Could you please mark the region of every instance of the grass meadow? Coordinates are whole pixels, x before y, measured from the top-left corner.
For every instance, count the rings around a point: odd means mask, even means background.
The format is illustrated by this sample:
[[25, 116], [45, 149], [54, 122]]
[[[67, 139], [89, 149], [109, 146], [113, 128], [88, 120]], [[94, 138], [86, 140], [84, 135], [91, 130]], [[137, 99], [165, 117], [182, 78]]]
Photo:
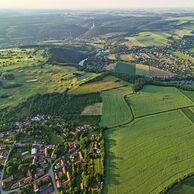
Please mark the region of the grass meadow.
[[101, 121], [101, 126], [106, 127], [113, 127], [124, 124], [131, 121], [133, 118], [133, 116], [130, 108], [126, 102], [125, 100], [125, 96], [131, 94], [132, 92], [132, 88], [128, 86], [129, 87], [124, 87], [117, 89], [109, 91], [104, 92], [102, 93], [103, 105], [102, 116], [103, 114]]
[[127, 101], [132, 108], [135, 117], [141, 117], [147, 115], [158, 113], [170, 110], [186, 107], [194, 105], [194, 103], [186, 96], [180, 91], [176, 88], [170, 87], [150, 86], [145, 86], [140, 92], [134, 95], [130, 96], [128, 96]]
[[[1, 72], [0, 81], [0, 108], [4, 108], [10, 106], [15, 106], [29, 97], [34, 95], [38, 93], [42, 94], [45, 93], [58, 92], [62, 92], [67, 89], [76, 87], [82, 83], [91, 79], [98, 75], [94, 73], [87, 73], [86, 79], [79, 79], [75, 73], [79, 73], [75, 67], [71, 66], [60, 66], [53, 64], [46, 64], [47, 57], [44, 49], [33, 49], [13, 49], [5, 51], [0, 52], [0, 74]], [[12, 74], [12, 79], [4, 79], [3, 76], [8, 75]]]
[[[164, 113], [136, 120], [128, 125], [112, 129], [105, 130], [106, 161], [105, 159], [105, 182], [103, 194], [122, 194], [126, 193], [137, 194], [156, 194], [161, 192], [180, 179], [186, 176], [194, 171], [194, 125], [181, 111], [171, 111], [173, 112]], [[146, 110], [147, 104], [143, 104]]]
[[71, 90], [71, 93], [74, 94], [84, 94], [88, 93], [101, 92], [107, 90], [109, 90], [121, 87], [127, 84], [127, 83], [123, 81], [112, 76], [108, 76], [106, 77], [102, 80], [90, 83], [87, 83], [80, 86], [76, 88]]

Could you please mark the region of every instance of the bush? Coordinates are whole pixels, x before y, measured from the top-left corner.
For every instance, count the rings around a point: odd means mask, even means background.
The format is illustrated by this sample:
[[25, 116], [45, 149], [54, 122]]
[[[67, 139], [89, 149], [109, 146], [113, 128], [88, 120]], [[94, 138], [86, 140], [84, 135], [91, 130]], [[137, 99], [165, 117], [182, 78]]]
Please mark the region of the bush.
[[15, 79], [15, 78], [14, 74], [10, 73], [4, 73], [1, 75], [3, 79], [7, 80], [11, 80]]

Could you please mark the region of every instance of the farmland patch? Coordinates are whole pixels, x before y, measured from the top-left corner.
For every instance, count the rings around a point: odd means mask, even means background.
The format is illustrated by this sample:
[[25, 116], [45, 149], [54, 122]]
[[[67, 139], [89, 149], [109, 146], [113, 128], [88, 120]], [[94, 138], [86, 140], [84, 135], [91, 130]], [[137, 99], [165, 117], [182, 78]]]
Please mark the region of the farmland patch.
[[[105, 166], [105, 179], [104, 194], [114, 194], [123, 193], [134, 194], [138, 193], [151, 194], [159, 193], [163, 191], [168, 187], [183, 177], [186, 176], [194, 171], [193, 162], [194, 164], [194, 125], [188, 122], [187, 118], [183, 116], [181, 111], [173, 111], [171, 112], [165, 113], [140, 119], [126, 126], [110, 129], [105, 131], [105, 151], [106, 155]], [[144, 106], [143, 109], [148, 108]]]
[[113, 127], [130, 122], [133, 118], [133, 116], [130, 108], [126, 102], [125, 100], [125, 96], [131, 94], [132, 92], [132, 91], [131, 87], [122, 87], [124, 88], [117, 89], [110, 91], [104, 92], [102, 93], [103, 105], [103, 114], [101, 120], [101, 126], [106, 127]]
[[185, 107], [194, 105], [194, 103], [187, 97], [180, 92], [177, 88], [169, 87], [149, 86], [145, 86], [138, 94], [127, 97], [127, 101], [131, 106], [134, 113], [135, 117], [139, 117], [147, 115], [175, 109], [179, 108], [183, 108]]

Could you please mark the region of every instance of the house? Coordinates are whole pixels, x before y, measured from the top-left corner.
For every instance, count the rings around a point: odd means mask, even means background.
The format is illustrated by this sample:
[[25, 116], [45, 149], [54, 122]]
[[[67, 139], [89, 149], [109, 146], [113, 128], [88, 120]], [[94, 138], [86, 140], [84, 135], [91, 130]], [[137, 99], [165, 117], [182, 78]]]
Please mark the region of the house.
[[81, 152], [79, 152], [79, 156], [80, 160], [83, 160], [83, 157]]
[[55, 151], [54, 149], [51, 155], [51, 159], [56, 159], [57, 155], [56, 157]]
[[34, 192], [38, 192], [39, 191], [38, 182], [36, 180], [33, 185]]
[[30, 169], [28, 169], [27, 174], [28, 177], [32, 176], [32, 173]]
[[70, 131], [70, 134], [74, 136], [76, 135], [76, 132]]
[[55, 180], [59, 180], [57, 179], [59, 178], [57, 173], [55, 173], [54, 176], [55, 176]]
[[7, 183], [12, 181], [13, 179], [13, 175], [9, 176], [11, 177], [8, 177], [1, 182], [6, 183]]
[[40, 170], [36, 175], [35, 173], [35, 177], [36, 179], [44, 175], [45, 174], [45, 170], [44, 169], [40, 169]]
[[48, 149], [46, 148], [45, 147], [44, 152], [45, 157], [48, 157]]
[[11, 189], [15, 189], [19, 187], [19, 183], [16, 183], [12, 185], [11, 188]]
[[58, 179], [56, 182], [56, 186], [57, 188], [61, 188], [62, 185], [60, 181]]
[[24, 183], [26, 184], [31, 182], [33, 178], [34, 177], [30, 176], [24, 179]]
[[64, 166], [62, 169], [63, 174], [66, 174], [66, 170]]
[[67, 172], [67, 180], [71, 181], [69, 180], [71, 180], [71, 176], [69, 172]]
[[36, 155], [37, 153], [37, 149], [36, 148], [32, 148], [31, 153], [31, 155]]
[[65, 165], [64, 160], [60, 160], [62, 166], [64, 166]]
[[80, 189], [83, 190], [84, 188], [84, 186], [82, 182], [80, 185]]
[[49, 176], [46, 176], [42, 178], [41, 181], [44, 182], [48, 181], [49, 180]]
[[32, 161], [32, 164], [35, 164], [36, 162], [36, 157], [35, 155]]

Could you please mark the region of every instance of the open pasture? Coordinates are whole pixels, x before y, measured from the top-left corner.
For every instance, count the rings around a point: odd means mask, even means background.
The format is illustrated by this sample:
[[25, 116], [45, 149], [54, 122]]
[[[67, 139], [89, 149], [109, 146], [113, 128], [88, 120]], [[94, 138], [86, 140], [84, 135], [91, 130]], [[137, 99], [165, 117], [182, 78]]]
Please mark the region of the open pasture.
[[46, 56], [46, 51], [42, 49], [37, 49], [34, 48], [30, 49], [13, 49], [0, 52], [0, 88], [0, 109], [9, 106], [15, 106], [29, 97], [34, 95], [38, 93], [43, 94], [43, 93], [58, 92], [63, 92], [68, 88], [75, 87], [81, 83], [90, 79], [94, 78], [97, 74], [89, 73], [86, 80], [78, 80], [75, 74], [77, 71], [75, 67], [69, 66], [61, 66], [46, 64], [47, 57]]
[[139, 41], [134, 37], [126, 37], [124, 43], [123, 44], [130, 48], [133, 47], [137, 46], [138, 47], [144, 47], [145, 45]]
[[71, 90], [70, 93], [75, 94], [83, 94], [90, 93], [99, 92], [107, 90], [109, 90], [121, 87], [127, 84], [127, 83], [119, 79], [112, 76], [108, 76], [103, 79], [102, 80], [90, 83], [88, 83], [81, 85], [78, 87]]
[[128, 105], [125, 100], [125, 96], [131, 94], [132, 92], [132, 91], [131, 87], [127, 86], [129, 87], [125, 87], [109, 91], [105, 92], [102, 93], [103, 105], [103, 109], [102, 113], [101, 123], [100, 123], [102, 127], [113, 127], [124, 124], [131, 121], [133, 118], [133, 116], [129, 106]]
[[125, 74], [132, 76], [136, 75], [136, 65], [134, 63], [130, 63], [124, 62], [118, 61], [120, 62], [117, 62], [115, 69], [115, 71], [116, 73]]
[[181, 90], [182, 93], [186, 96], [192, 101], [194, 102], [194, 92], [190, 91]]
[[132, 62], [123, 62], [119, 61], [121, 62], [117, 62], [116, 67], [114, 68], [116, 73], [127, 74], [131, 76], [138, 75], [149, 77], [172, 77], [176, 74], [170, 73], [172, 72], [165, 71], [156, 67], [151, 66], [143, 64], [136, 64]]
[[163, 32], [158, 33], [148, 32], [142, 32], [138, 33], [135, 37], [134, 35], [134, 38], [143, 45], [146, 46], [158, 46], [167, 45], [168, 43], [168, 37], [170, 37], [170, 34]]
[[142, 64], [136, 64], [136, 75], [140, 75], [150, 77], [150, 66]]
[[[173, 112], [164, 113], [139, 119], [128, 125], [112, 129], [105, 130], [105, 151], [106, 155], [105, 164], [105, 177], [104, 194], [149, 194], [157, 194], [163, 191], [177, 181], [193, 172], [194, 168], [193, 164], [194, 162], [194, 126], [182, 112], [183, 111], [171, 111]], [[146, 104], [145, 102], [143, 109], [147, 108]]]
[[176, 88], [170, 87], [148, 86], [145, 86], [140, 92], [134, 95], [130, 96], [128, 96], [127, 101], [130, 105], [132, 108], [135, 117], [141, 117], [147, 115], [158, 113], [170, 110], [186, 107], [194, 105], [194, 103], [180, 91]]

